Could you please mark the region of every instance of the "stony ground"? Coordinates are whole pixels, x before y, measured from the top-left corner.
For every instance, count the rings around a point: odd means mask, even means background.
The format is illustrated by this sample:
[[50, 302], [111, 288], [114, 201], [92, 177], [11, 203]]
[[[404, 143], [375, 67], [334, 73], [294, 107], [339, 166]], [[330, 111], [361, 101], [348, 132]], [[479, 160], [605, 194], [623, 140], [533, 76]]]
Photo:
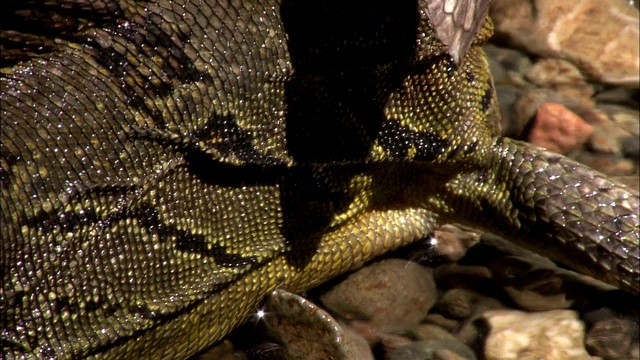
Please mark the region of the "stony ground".
[[[639, 307], [635, 298], [596, 281], [563, 269], [549, 260], [515, 247], [500, 239], [469, 229], [446, 225], [421, 244], [394, 253], [354, 273], [346, 275], [305, 294], [309, 302], [296, 295], [280, 292], [273, 296], [254, 320], [231, 335], [228, 340], [200, 356], [211, 359], [538, 359], [640, 359], [639, 326]], [[564, 2], [548, 0], [523, 1], [495, 0], [492, 11], [498, 33], [487, 48], [504, 119], [504, 133], [574, 158], [637, 189], [640, 150], [638, 10], [625, 0]]]

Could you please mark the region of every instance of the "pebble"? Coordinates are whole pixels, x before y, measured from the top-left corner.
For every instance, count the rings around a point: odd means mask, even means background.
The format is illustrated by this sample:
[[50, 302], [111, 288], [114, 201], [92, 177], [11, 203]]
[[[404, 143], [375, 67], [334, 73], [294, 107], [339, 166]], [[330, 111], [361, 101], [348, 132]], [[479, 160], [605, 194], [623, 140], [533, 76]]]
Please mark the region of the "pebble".
[[598, 108], [598, 104], [591, 103], [588, 104], [582, 103], [582, 106], [578, 106], [569, 108], [581, 117], [588, 123], [592, 125], [596, 125], [602, 123], [611, 121], [606, 114]]
[[[513, 103], [510, 110], [512, 115], [503, 119], [503, 123], [510, 122], [502, 126], [507, 130], [509, 135], [519, 139], [524, 139], [528, 131], [526, 131], [530, 126], [531, 122], [535, 117], [539, 107], [544, 103], [550, 100], [550, 98], [555, 96], [554, 94], [550, 94], [547, 90], [531, 88], [520, 89], [516, 99]], [[499, 104], [501, 100], [499, 97]]]
[[374, 325], [385, 331], [407, 328], [420, 322], [435, 303], [438, 293], [432, 274], [430, 270], [416, 263], [402, 259], [386, 259], [371, 264], [350, 275], [344, 280], [319, 297], [326, 308], [345, 319], [361, 319], [368, 320]]
[[622, 153], [625, 157], [630, 158], [637, 161], [640, 159], [640, 139], [638, 136], [630, 135], [619, 140], [621, 148]]
[[283, 346], [278, 349], [278, 354], [283, 360], [311, 359], [350, 359], [373, 360], [373, 355], [368, 343], [361, 335], [347, 327], [343, 327], [327, 312], [300, 296], [283, 290], [275, 290], [269, 297], [264, 307], [265, 315], [262, 320], [268, 335]]
[[535, 62], [531, 68], [527, 70], [525, 77], [529, 82], [540, 87], [550, 88], [560, 94], [564, 97], [574, 99], [583, 99], [589, 102], [595, 92], [593, 87], [588, 83], [578, 68], [570, 62], [560, 59], [540, 59]]
[[[450, 331], [440, 326], [426, 323], [416, 325], [411, 331], [412, 336], [419, 340], [449, 339], [453, 339], [454, 338]], [[457, 327], [457, 321], [456, 324], [453, 328]]]
[[495, 84], [524, 84], [523, 74], [527, 73], [532, 64], [532, 62], [528, 56], [519, 50], [497, 46], [493, 44], [487, 44], [484, 49], [488, 57], [490, 68]]
[[[418, 341], [409, 345], [399, 348], [387, 354], [387, 360], [415, 360], [436, 359], [436, 352], [442, 350], [454, 353], [463, 359], [474, 360], [476, 359], [475, 353], [467, 346], [461, 342], [454, 339], [439, 339], [435, 340], [428, 340]], [[438, 356], [444, 356], [441, 351]]]
[[494, 261], [491, 265], [496, 281], [501, 284], [504, 290], [515, 303], [522, 309], [532, 311], [545, 311], [557, 309], [564, 309], [570, 307], [574, 302], [569, 299], [565, 290], [565, 280], [555, 271], [556, 265], [549, 266], [547, 263], [540, 263], [535, 260], [516, 256], [506, 256], [501, 259]]
[[544, 103], [538, 109], [528, 137], [529, 142], [548, 150], [563, 154], [566, 154], [581, 147], [589, 138], [593, 132], [592, 127], [576, 114], [560, 104], [556, 103]]
[[460, 321], [452, 319], [446, 317], [441, 314], [435, 313], [430, 313], [425, 317], [424, 321], [428, 324], [432, 324], [440, 327], [451, 332], [460, 327]]
[[396, 349], [404, 347], [412, 344], [415, 342], [411, 339], [400, 335], [389, 333], [385, 333], [380, 335], [380, 342], [385, 352], [390, 352]]
[[247, 360], [247, 355], [241, 351], [235, 350], [233, 344], [228, 340], [223, 340], [223, 341], [211, 347], [204, 352], [196, 356], [194, 360]]
[[636, 88], [624, 87], [615, 86], [617, 87], [601, 87], [599, 91], [594, 96], [594, 98], [601, 108], [610, 107], [623, 112], [632, 111], [635, 107], [637, 112], [638, 99], [640, 94], [640, 89]]
[[606, 121], [593, 125], [593, 132], [588, 142], [589, 148], [594, 152], [604, 154], [622, 154], [622, 140], [630, 137], [637, 138], [623, 129], [617, 124], [611, 121]]
[[450, 224], [447, 224], [442, 226], [434, 232], [433, 251], [434, 253], [451, 262], [455, 262], [464, 256], [469, 248], [478, 242], [480, 237], [479, 233], [468, 232]]
[[434, 360], [469, 360], [470, 358], [466, 356], [460, 355], [460, 354], [448, 349], [438, 349], [433, 352], [433, 356]]
[[629, 320], [613, 318], [594, 323], [586, 334], [585, 341], [586, 347], [592, 355], [601, 357], [605, 359], [638, 359], [638, 324]]
[[462, 322], [461, 326], [454, 331], [453, 334], [457, 339], [467, 344], [476, 344], [481, 343], [484, 339], [484, 335], [485, 331], [484, 326], [478, 319], [482, 318], [487, 311], [502, 309], [509, 309], [505, 305], [496, 298], [483, 295], [474, 295], [472, 308], [473, 310], [467, 318]]
[[[627, 132], [637, 137], [640, 136], [640, 111], [637, 110], [638, 103], [635, 103], [635, 109], [617, 104], [607, 103], [598, 103], [597, 105], [598, 109], [605, 113], [608, 119], [615, 123]], [[615, 100], [610, 98], [610, 101], [624, 102], [625, 97], [620, 97]], [[640, 98], [636, 93], [636, 99], [640, 99]]]
[[[512, 114], [503, 119], [503, 127], [509, 131], [511, 136], [520, 139], [526, 140], [531, 131], [532, 123], [535, 119], [539, 111], [540, 107], [547, 103], [560, 104], [574, 113], [585, 120], [589, 119], [588, 123], [600, 121], [605, 121], [599, 119], [600, 114], [595, 110], [593, 101], [590, 99], [569, 97], [565, 94], [554, 89], [544, 88], [536, 88], [529, 85], [521, 88], [517, 90], [516, 98], [511, 105], [511, 110]], [[499, 104], [503, 99], [499, 98]], [[506, 108], [500, 111], [507, 111]], [[502, 93], [497, 93], [499, 97]], [[509, 97], [507, 101], [512, 101]]]
[[[548, 59], [542, 58], [535, 62], [525, 73], [525, 78], [532, 83], [543, 87], [566, 86], [574, 85], [581, 86], [589, 85], [578, 68], [570, 62], [565, 60], [552, 58]], [[593, 92], [591, 89], [591, 95]]]
[[549, 359], [585, 360], [592, 359], [584, 347], [584, 324], [579, 320], [576, 312], [568, 310], [556, 310], [545, 312], [529, 313], [513, 310], [496, 310], [485, 312], [484, 318], [488, 323], [490, 329], [485, 344], [485, 359], [490, 360]]
[[562, 293], [554, 295], [545, 295], [533, 290], [513, 288], [514, 287], [504, 287], [505, 290], [511, 298], [521, 309], [531, 311], [544, 311], [569, 308], [574, 302], [568, 299], [566, 294]]
[[499, 103], [501, 119], [502, 135], [513, 138], [520, 139], [530, 119], [526, 115], [522, 116], [515, 109], [516, 102], [520, 99], [521, 91], [513, 85], [505, 84], [496, 84], [496, 94], [499, 100]]
[[439, 300], [436, 307], [440, 312], [446, 316], [456, 319], [464, 319], [470, 317], [475, 313], [477, 305], [485, 298], [483, 296], [473, 291], [462, 288], [455, 288], [444, 293]]

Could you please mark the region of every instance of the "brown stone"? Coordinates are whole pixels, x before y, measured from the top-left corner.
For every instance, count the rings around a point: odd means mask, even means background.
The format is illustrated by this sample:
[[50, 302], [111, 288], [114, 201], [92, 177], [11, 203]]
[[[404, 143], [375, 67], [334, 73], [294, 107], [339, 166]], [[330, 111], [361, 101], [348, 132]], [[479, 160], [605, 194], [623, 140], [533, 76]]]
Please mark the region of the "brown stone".
[[591, 360], [592, 358], [585, 349], [583, 344], [584, 332], [584, 326], [574, 311], [566, 310], [558, 310], [534, 313], [528, 313], [510, 310], [487, 311], [484, 316], [491, 328], [485, 344], [485, 356], [486, 360], [547, 359]]
[[631, 359], [633, 355], [632, 352], [632, 347], [634, 340], [638, 340], [637, 324], [629, 320], [619, 319], [609, 319], [596, 322], [589, 330], [585, 339], [585, 343], [591, 354], [609, 359]]
[[269, 336], [282, 346], [277, 349], [279, 357], [285, 360], [302, 359], [316, 360], [327, 359], [354, 359], [373, 360], [373, 355], [366, 339], [350, 328], [339, 323], [327, 312], [300, 296], [283, 290], [274, 290], [268, 298], [265, 304], [265, 314], [261, 321]]
[[368, 320], [382, 332], [402, 329], [415, 325], [421, 321], [436, 301], [438, 293], [431, 271], [422, 266], [410, 261], [399, 259], [386, 259], [367, 266], [352, 274], [321, 296], [321, 300], [325, 307], [345, 319], [353, 319]]
[[566, 154], [573, 150], [580, 148], [589, 138], [593, 132], [592, 127], [576, 114], [560, 104], [554, 103], [545, 103], [539, 107], [530, 131], [528, 139], [533, 144], [561, 154]]
[[470, 247], [479, 241], [479, 234], [464, 231], [459, 228], [449, 224], [447, 224], [442, 226], [434, 232], [434, 238], [432, 241], [433, 247], [433, 251], [440, 256], [449, 261], [454, 262], [462, 258]]
[[571, 63], [565, 60], [559, 59], [540, 59], [532, 65], [532, 67], [528, 69], [525, 75], [526, 79], [537, 85], [551, 87], [551, 86], [566, 85], [586, 85], [586, 81], [580, 71]]

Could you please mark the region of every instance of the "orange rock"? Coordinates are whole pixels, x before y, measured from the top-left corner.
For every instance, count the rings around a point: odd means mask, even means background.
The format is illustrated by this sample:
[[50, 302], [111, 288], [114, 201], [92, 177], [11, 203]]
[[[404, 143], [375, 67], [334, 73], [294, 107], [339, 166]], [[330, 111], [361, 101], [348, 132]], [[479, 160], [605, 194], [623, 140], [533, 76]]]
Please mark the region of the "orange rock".
[[589, 138], [593, 131], [592, 127], [579, 116], [562, 105], [557, 103], [543, 103], [538, 109], [528, 137], [528, 141], [536, 145], [561, 154], [566, 154], [573, 150], [581, 147]]

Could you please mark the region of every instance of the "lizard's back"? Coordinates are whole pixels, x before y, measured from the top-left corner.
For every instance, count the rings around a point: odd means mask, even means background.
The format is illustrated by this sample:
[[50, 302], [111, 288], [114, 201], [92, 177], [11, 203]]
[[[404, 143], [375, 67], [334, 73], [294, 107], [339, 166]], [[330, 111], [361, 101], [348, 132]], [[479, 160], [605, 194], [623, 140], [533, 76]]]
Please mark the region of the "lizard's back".
[[[423, 5], [408, 1], [388, 5], [345, 6], [322, 1], [315, 9], [299, 2], [119, 1], [95, 2], [9, 3], [13, 32], [5, 32], [0, 96], [2, 121], [1, 196], [3, 350], [14, 356], [27, 353], [40, 357], [186, 357], [220, 338], [250, 314], [263, 296], [276, 287], [299, 291], [359, 265], [381, 253], [423, 237], [440, 221], [477, 216], [475, 221], [490, 228], [536, 235], [548, 207], [529, 208], [531, 191], [522, 178], [544, 188], [548, 173], [522, 174], [501, 162], [511, 156], [526, 166], [548, 155], [499, 139], [495, 102], [487, 66], [479, 46], [490, 35], [488, 25], [481, 29], [463, 62], [457, 63], [438, 39]], [[611, 276], [614, 283], [637, 278], [637, 195], [594, 176], [600, 188], [630, 199], [602, 212], [620, 219], [619, 234], [631, 256], [610, 261], [629, 272]], [[551, 157], [550, 173], [574, 166]], [[492, 190], [512, 186], [511, 193]]]

